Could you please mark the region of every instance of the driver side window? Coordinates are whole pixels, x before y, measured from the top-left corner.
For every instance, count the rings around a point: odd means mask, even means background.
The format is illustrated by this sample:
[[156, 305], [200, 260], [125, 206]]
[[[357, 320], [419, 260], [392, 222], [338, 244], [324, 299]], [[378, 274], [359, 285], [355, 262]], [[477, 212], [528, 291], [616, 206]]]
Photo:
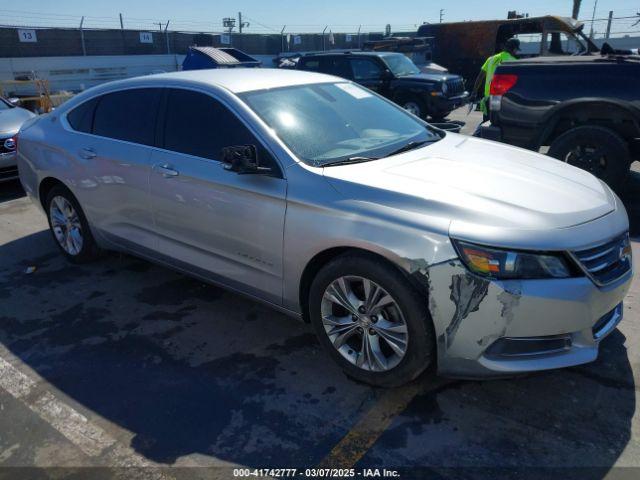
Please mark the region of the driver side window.
[[199, 92], [181, 89], [168, 89], [166, 111], [164, 117], [163, 141], [162, 145], [163, 149], [217, 161], [221, 161], [221, 150], [225, 147], [239, 145], [256, 145], [260, 161], [264, 166], [268, 166], [278, 169], [275, 161], [261, 143], [236, 116], [227, 107], [210, 96]]

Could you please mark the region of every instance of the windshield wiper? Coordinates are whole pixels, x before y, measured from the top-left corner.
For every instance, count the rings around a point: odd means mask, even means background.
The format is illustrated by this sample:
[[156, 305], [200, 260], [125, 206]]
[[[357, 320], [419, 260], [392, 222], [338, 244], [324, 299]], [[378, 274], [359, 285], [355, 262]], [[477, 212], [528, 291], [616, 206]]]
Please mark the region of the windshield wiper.
[[321, 165], [323, 167], [337, 166], [354, 164], [361, 163], [380, 159], [378, 157], [353, 156], [355, 157], [350, 157], [346, 159], [338, 160], [326, 163]]
[[396, 150], [386, 155], [387, 157], [395, 155], [409, 151], [420, 147], [428, 143], [431, 143], [432, 141], [425, 140], [423, 141], [414, 141], [410, 142]]

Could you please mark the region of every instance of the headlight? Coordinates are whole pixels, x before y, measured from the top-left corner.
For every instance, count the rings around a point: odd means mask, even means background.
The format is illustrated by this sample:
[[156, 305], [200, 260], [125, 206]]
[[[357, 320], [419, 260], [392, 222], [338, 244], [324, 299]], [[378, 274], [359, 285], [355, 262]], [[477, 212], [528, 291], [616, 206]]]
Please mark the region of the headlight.
[[462, 261], [469, 270], [479, 275], [496, 279], [528, 279], [561, 278], [571, 277], [573, 273], [570, 265], [562, 254], [550, 254], [515, 251], [486, 247], [454, 240], [454, 244]]
[[441, 87], [443, 95], [444, 93], [445, 95], [448, 91], [448, 87], [446, 83], [442, 83], [442, 87]]

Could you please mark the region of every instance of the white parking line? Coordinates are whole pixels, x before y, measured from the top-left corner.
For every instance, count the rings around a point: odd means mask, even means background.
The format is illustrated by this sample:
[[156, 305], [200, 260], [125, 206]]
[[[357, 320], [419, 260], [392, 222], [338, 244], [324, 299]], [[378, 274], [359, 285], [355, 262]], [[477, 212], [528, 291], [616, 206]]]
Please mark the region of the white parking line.
[[14, 368], [11, 364], [1, 357], [0, 358], [0, 387], [9, 392], [14, 397], [18, 399], [25, 397], [28, 395], [36, 384], [31, 378]]
[[46, 392], [28, 406], [54, 428], [64, 435], [69, 440], [86, 454], [92, 457], [98, 456], [103, 453], [106, 449], [115, 443], [115, 439], [109, 435], [101, 428], [91, 423], [86, 417], [58, 399], [51, 392]]

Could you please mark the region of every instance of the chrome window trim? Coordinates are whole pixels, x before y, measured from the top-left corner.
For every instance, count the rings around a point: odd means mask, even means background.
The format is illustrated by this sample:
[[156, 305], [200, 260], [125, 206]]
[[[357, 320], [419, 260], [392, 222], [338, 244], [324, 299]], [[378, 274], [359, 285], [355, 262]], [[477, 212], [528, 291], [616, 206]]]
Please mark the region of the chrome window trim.
[[[59, 115], [63, 129], [74, 134], [84, 135], [93, 138], [105, 139], [129, 145], [143, 147], [176, 154], [185, 155], [200, 160], [221, 164], [221, 161], [170, 150], [154, 145], [148, 145], [94, 134], [75, 130], [70, 124], [67, 118], [68, 114], [88, 102], [103, 96], [114, 93], [130, 90], [155, 88], [163, 90], [170, 89], [177, 89], [188, 90], [207, 95], [220, 103], [224, 106], [240, 121], [271, 155], [278, 166], [279, 172], [275, 177], [278, 178], [286, 179], [285, 172], [282, 163], [278, 157], [274, 152], [271, 146], [263, 137], [261, 133], [242, 116], [232, 104], [225, 99], [213, 93], [205, 87], [201, 88], [195, 87], [191, 85], [169, 84], [158, 85], [150, 84], [148, 85], [138, 85], [112, 89], [95, 94], [64, 112]], [[239, 97], [238, 101], [246, 105]]]

